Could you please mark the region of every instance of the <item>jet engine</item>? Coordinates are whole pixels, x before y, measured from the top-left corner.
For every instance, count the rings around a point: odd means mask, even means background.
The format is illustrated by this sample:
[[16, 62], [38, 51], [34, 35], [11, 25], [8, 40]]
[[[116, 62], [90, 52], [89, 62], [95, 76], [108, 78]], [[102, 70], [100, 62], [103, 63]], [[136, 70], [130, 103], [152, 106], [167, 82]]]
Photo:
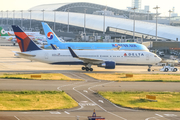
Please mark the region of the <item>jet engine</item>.
[[102, 63], [97, 66], [100, 67], [104, 67], [106, 69], [115, 69], [115, 62], [111, 61], [105, 61], [105, 63]]

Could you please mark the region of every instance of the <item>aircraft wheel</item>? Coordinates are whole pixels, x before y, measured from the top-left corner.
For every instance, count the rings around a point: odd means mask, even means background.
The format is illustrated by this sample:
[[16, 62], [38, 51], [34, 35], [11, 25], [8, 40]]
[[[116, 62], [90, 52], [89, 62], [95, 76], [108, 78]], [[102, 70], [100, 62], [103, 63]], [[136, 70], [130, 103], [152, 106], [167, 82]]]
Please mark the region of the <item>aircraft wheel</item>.
[[85, 67], [82, 67], [82, 70], [85, 70]]
[[168, 72], [168, 68], [164, 68], [166, 69], [163, 71]]
[[86, 69], [86, 71], [89, 71], [90, 70], [87, 66]]
[[90, 71], [93, 71], [93, 68], [90, 68]]
[[175, 68], [174, 67], [173, 72], [176, 72], [177, 70], [177, 68]]
[[148, 72], [152, 71], [150, 70], [152, 69], [148, 69]]

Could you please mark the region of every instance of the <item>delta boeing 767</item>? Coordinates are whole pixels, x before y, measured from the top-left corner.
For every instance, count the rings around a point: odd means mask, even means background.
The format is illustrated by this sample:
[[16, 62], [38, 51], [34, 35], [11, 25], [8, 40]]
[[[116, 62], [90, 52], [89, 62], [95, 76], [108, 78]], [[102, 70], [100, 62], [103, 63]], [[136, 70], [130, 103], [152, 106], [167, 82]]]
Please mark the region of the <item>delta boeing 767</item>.
[[31, 60], [39, 61], [40, 62], [52, 64], [71, 65], [84, 65], [84, 67], [82, 67], [82, 70], [91, 71], [94, 69], [90, 67], [93, 65], [97, 65], [99, 67], [103, 67], [106, 69], [115, 69], [116, 64], [117, 65], [127, 65], [125, 64], [132, 65], [144, 65], [151, 66], [156, 63], [160, 62], [162, 60], [157, 55], [148, 51], [131, 51], [111, 50], [75, 50], [73, 51], [69, 46], [68, 50], [43, 50], [38, 47], [18, 26], [12, 25], [15, 35], [17, 39], [21, 52], [16, 52], [16, 56]]

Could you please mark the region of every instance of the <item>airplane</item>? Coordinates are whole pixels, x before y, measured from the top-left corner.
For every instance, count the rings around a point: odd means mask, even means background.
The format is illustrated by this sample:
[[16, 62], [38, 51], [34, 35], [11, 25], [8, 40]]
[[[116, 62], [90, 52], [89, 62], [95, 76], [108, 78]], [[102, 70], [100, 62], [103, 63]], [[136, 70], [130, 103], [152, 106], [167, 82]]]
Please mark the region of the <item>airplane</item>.
[[46, 45], [45, 44], [44, 49], [49, 49], [51, 45], [51, 44], [55, 45], [60, 49], [68, 49], [68, 47], [71, 47], [73, 49], [102, 49], [100, 50], [107, 49], [111, 49], [118, 48], [120, 45], [120, 50], [130, 50], [135, 51], [133, 50], [142, 51], [149, 51], [146, 46], [142, 45], [143, 44], [131, 43], [105, 43], [89, 42], [62, 42], [65, 40], [61, 40], [63, 39], [57, 37], [57, 36], [49, 26], [47, 23], [43, 22], [41, 22], [43, 27], [47, 42], [48, 42], [48, 45]]
[[[13, 31], [5, 31], [1, 26], [0, 29], [0, 38], [4, 38], [7, 39], [7, 40], [12, 42], [14, 46], [17, 42], [17, 41]], [[42, 45], [47, 44], [47, 42], [43, 40], [47, 39], [44, 37], [46, 36], [39, 34], [41, 33], [35, 32], [25, 32], [28, 36], [29, 37], [38, 43]]]
[[90, 67], [93, 65], [97, 65], [99, 67], [103, 67], [106, 69], [115, 69], [116, 64], [117, 65], [128, 65], [126, 64], [133, 65], [148, 65], [149, 67], [148, 71], [151, 71], [150, 67], [154, 64], [155, 64], [161, 61], [161, 58], [160, 58], [155, 54], [148, 51], [136, 51], [106, 50], [72, 50], [71, 47], [68, 47], [68, 50], [43, 50], [36, 45], [22, 30], [22, 29], [18, 27], [20, 26], [12, 25], [15, 35], [17, 39], [21, 52], [15, 52], [15, 56], [21, 57], [26, 59], [33, 60], [41, 62], [50, 64], [69, 65], [83, 65], [86, 67], [82, 67], [82, 70], [91, 71], [94, 69]]

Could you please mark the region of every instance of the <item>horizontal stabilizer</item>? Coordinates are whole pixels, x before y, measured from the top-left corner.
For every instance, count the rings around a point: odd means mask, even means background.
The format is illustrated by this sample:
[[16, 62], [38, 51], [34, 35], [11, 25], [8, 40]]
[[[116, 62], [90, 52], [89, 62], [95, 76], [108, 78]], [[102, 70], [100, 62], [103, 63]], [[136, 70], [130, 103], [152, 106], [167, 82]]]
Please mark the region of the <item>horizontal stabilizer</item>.
[[15, 53], [23, 56], [31, 57], [35, 57], [37, 55], [33, 55], [20, 52], [17, 52]]

